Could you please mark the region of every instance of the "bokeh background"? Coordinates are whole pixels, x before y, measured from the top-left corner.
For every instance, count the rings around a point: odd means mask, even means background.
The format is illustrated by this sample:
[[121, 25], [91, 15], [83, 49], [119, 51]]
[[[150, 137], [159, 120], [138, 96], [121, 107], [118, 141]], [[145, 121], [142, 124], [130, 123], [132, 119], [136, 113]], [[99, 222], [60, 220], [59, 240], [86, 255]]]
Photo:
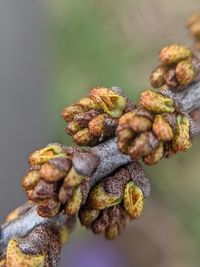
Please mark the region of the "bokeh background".
[[[184, 27], [187, 16], [193, 12], [199, 9], [199, 0], [122, 0], [86, 0], [82, 1], [64, 0], [0, 0], [0, 121], [1, 125], [0, 136], [0, 220], [2, 221], [8, 212], [25, 201], [26, 197], [20, 186], [22, 177], [28, 167], [27, 158], [30, 152], [51, 142], [58, 141], [69, 145], [72, 141], [65, 134], [65, 125], [60, 116], [60, 111], [68, 104], [87, 94], [90, 88], [97, 85], [108, 86], [116, 85], [122, 87], [129, 97], [137, 100], [140, 92], [149, 86], [148, 76], [152, 69], [158, 62], [158, 51], [165, 45], [173, 43], [181, 43], [190, 44], [190, 40]], [[108, 242], [94, 236], [78, 225], [70, 238], [70, 242], [63, 251], [61, 266], [66, 267], [182, 267], [198, 267], [200, 260], [200, 182], [199, 172], [200, 160], [200, 140], [196, 139], [191, 151], [160, 163], [154, 167], [146, 168], [152, 184], [152, 196], [145, 204], [145, 209], [143, 217], [130, 225], [127, 229], [116, 241]]]

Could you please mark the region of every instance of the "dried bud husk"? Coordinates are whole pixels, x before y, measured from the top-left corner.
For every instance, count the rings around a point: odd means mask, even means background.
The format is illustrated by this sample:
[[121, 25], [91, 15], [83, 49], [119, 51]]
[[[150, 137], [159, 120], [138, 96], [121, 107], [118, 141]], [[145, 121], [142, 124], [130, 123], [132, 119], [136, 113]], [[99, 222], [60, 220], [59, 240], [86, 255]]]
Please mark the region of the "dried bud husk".
[[191, 146], [190, 133], [190, 123], [188, 118], [184, 115], [181, 115], [181, 114], [177, 116], [177, 124], [175, 133], [174, 137], [172, 141], [172, 148], [175, 153], [176, 153], [180, 151], [184, 151], [188, 150]]
[[33, 152], [29, 158], [29, 162], [31, 166], [34, 166], [43, 164], [49, 160], [54, 158], [61, 157], [66, 157], [66, 154], [63, 148], [63, 147], [58, 144], [51, 144], [47, 146], [46, 147], [36, 151], [34, 153]]
[[101, 108], [99, 104], [92, 99], [88, 97], [84, 97], [86, 98], [82, 98], [76, 103], [79, 105], [85, 110], [83, 111], [88, 111], [94, 109], [94, 110], [99, 109]]
[[40, 180], [34, 189], [31, 195], [30, 201], [31, 200], [37, 203], [38, 199], [39, 200], [49, 199], [55, 197], [57, 192], [57, 187], [56, 183], [47, 183], [46, 181], [42, 180]]
[[150, 80], [152, 87], [157, 88], [158, 88], [162, 87], [165, 83], [165, 74], [168, 72], [169, 68], [170, 67], [163, 65], [161, 65], [159, 66], [153, 70], [153, 71], [150, 77]]
[[81, 146], [90, 146], [95, 145], [98, 140], [95, 136], [91, 134], [89, 129], [87, 128], [85, 128], [76, 133], [73, 137], [74, 142], [78, 145]]
[[119, 203], [122, 201], [122, 196], [119, 196], [114, 194], [110, 194], [106, 192], [102, 183], [100, 183], [100, 184], [94, 187], [91, 191], [89, 195], [89, 201], [91, 208], [98, 210], [100, 210], [110, 207]]
[[34, 267], [45, 267], [46, 257], [45, 255], [33, 255], [25, 253], [23, 253], [19, 247], [18, 243], [16, 239], [11, 239], [13, 240], [10, 240], [7, 247], [7, 251], [6, 266], [9, 267]]
[[40, 174], [38, 168], [34, 169], [35, 168], [31, 169], [30, 169], [23, 178], [22, 182], [22, 186], [24, 190], [30, 190], [34, 189], [38, 182], [39, 182], [40, 178]]
[[166, 47], [161, 50], [159, 57], [162, 63], [167, 64], [173, 64], [185, 59], [186, 59], [192, 56], [192, 51], [185, 46], [181, 45], [172, 45], [167, 47]]
[[175, 105], [174, 100], [168, 97], [162, 95], [158, 93], [148, 90], [149, 91], [144, 91], [141, 95], [140, 100], [139, 102], [141, 106], [149, 111], [151, 111], [155, 113], [162, 113], [166, 112], [169, 113], [173, 113], [175, 110]]
[[87, 128], [90, 121], [96, 117], [97, 116], [101, 114], [102, 112], [99, 110], [91, 109], [93, 110], [86, 111], [88, 112], [81, 113], [75, 116], [74, 118], [74, 122], [81, 128]]
[[126, 107], [126, 98], [121, 95], [117, 93], [112, 90], [107, 88], [99, 87], [100, 88], [95, 88], [90, 91], [90, 95], [93, 100], [97, 103], [98, 103], [102, 110], [106, 113], [115, 118], [117, 118], [121, 116], [123, 112], [123, 111]]
[[128, 182], [125, 188], [124, 195], [124, 206], [130, 218], [135, 219], [133, 218], [138, 218], [141, 214], [143, 210], [144, 201], [144, 197], [141, 189], [136, 185], [135, 185], [133, 181], [129, 181], [131, 182]]
[[158, 113], [155, 117], [153, 124], [153, 131], [158, 138], [159, 140], [166, 141], [170, 141], [172, 140], [174, 135], [172, 127], [169, 124], [162, 115], [158, 115]]
[[147, 131], [149, 132], [142, 133], [134, 139], [133, 143], [129, 149], [129, 153], [132, 159], [137, 160], [141, 159], [144, 156], [146, 156], [150, 154], [158, 147], [159, 143], [158, 139], [155, 136], [151, 131]]
[[158, 148], [153, 152], [149, 155], [144, 157], [143, 160], [145, 164], [149, 165], [153, 165], [157, 163], [163, 158], [164, 154], [165, 150], [164, 152], [164, 147], [163, 142], [160, 142]]

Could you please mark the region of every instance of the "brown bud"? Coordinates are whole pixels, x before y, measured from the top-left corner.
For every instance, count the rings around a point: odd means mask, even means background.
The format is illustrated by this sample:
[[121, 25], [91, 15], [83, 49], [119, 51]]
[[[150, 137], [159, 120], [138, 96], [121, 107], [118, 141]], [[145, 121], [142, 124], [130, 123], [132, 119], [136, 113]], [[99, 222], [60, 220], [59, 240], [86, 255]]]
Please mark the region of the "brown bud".
[[46, 182], [42, 180], [40, 180], [36, 186], [31, 196], [31, 200], [35, 202], [36, 201], [45, 199], [52, 198], [56, 195], [57, 185], [55, 183], [51, 184]]
[[166, 85], [169, 87], [175, 87], [179, 84], [178, 83], [176, 76], [176, 72], [175, 68], [170, 68], [172, 69], [168, 69], [170, 70], [166, 73], [164, 78], [165, 78]]
[[36, 209], [39, 216], [44, 217], [52, 217], [59, 213], [60, 207], [60, 203], [53, 199], [44, 199], [46, 200], [39, 201], [37, 204], [37, 205]]
[[182, 45], [173, 45], [166, 47], [161, 50], [159, 57], [162, 63], [167, 64], [173, 64], [185, 59], [186, 59], [192, 56], [192, 54], [191, 50], [186, 47]]
[[96, 137], [91, 134], [88, 128], [85, 128], [76, 133], [73, 137], [74, 142], [78, 145], [81, 146], [91, 146], [95, 144], [97, 140]]
[[99, 137], [106, 134], [106, 128], [105, 121], [107, 117], [108, 119], [108, 115], [106, 114], [101, 114], [94, 118], [90, 121], [88, 126], [89, 128], [90, 133], [94, 136], [97, 137]]
[[82, 129], [76, 121], [72, 121], [67, 125], [66, 132], [70, 135], [74, 135], [75, 134]]
[[32, 169], [30, 170], [29, 170], [23, 178], [22, 182], [22, 186], [24, 190], [30, 190], [34, 189], [37, 184], [38, 183], [40, 179], [40, 175], [38, 169]]
[[185, 85], [191, 83], [195, 78], [196, 74], [195, 70], [191, 61], [187, 60], [182, 60], [184, 61], [179, 62], [176, 67], [176, 77], [180, 85]]
[[176, 131], [174, 137], [172, 141], [172, 148], [175, 153], [180, 151], [184, 151], [188, 150], [191, 146], [190, 133], [190, 123], [188, 118], [184, 115], [178, 115], [177, 120], [177, 124]]
[[129, 123], [130, 127], [134, 132], [139, 133], [147, 131], [151, 129], [152, 124], [151, 120], [150, 120], [147, 118], [143, 116], [139, 116], [135, 115], [132, 119], [130, 119]]
[[40, 175], [45, 181], [50, 182], [55, 182], [61, 179], [66, 175], [69, 170], [71, 165], [71, 161], [68, 159], [61, 158], [57, 158], [52, 160], [51, 160], [42, 165], [40, 171]]
[[162, 87], [165, 83], [165, 77], [164, 77], [167, 72], [169, 69], [170, 68], [164, 65], [161, 65], [159, 66], [155, 69], [154, 70], [151, 75], [150, 78], [150, 80], [152, 87], [157, 88], [158, 88]]
[[141, 159], [144, 156], [146, 156], [150, 154], [158, 147], [159, 143], [158, 139], [155, 136], [151, 131], [143, 133], [142, 133], [137, 137], [135, 139], [129, 150], [129, 153], [132, 159], [137, 160]]
[[122, 130], [118, 132], [117, 131], [117, 136], [118, 140], [117, 141], [118, 147], [121, 152], [125, 154], [128, 154], [129, 152], [129, 147], [131, 144], [131, 142], [133, 138], [135, 135], [135, 133], [130, 129], [126, 129], [126, 128]]
[[165, 150], [164, 152], [164, 147], [162, 142], [160, 142], [158, 148], [149, 155], [144, 157], [143, 160], [145, 164], [149, 165], [153, 165], [160, 161], [163, 158], [164, 154]]
[[115, 118], [117, 118], [121, 116], [123, 112], [123, 111], [126, 107], [126, 100], [124, 97], [110, 89], [101, 87], [97, 88], [95, 88], [90, 91], [90, 95], [93, 100], [100, 105], [101, 109], [106, 113], [110, 115]]
[[91, 109], [93, 110], [90, 110], [86, 112], [78, 114], [74, 117], [74, 122], [76, 122], [79, 127], [82, 128], [87, 128], [90, 121], [96, 117], [97, 116], [101, 114], [102, 113], [98, 110]]
[[130, 218], [136, 218], [140, 216], [142, 212], [144, 203], [144, 197], [142, 191], [138, 186], [134, 184], [135, 183], [131, 181], [126, 185], [124, 193], [124, 206]]
[[175, 111], [175, 107], [174, 100], [168, 97], [162, 95], [158, 93], [148, 90], [149, 91], [145, 91], [141, 94], [140, 101], [141, 102], [139, 102], [141, 106], [149, 111], [151, 111], [157, 113], [164, 113], [162, 112], [172, 113]]
[[169, 124], [164, 118], [162, 115], [156, 115], [153, 124], [153, 131], [158, 138], [160, 140], [164, 141], [168, 141], [172, 140], [173, 136], [174, 136], [173, 131], [173, 130]]
[[78, 105], [71, 105], [73, 106], [69, 106], [64, 109], [61, 114], [61, 116], [62, 116], [64, 120], [68, 122], [73, 121], [75, 115], [80, 113], [84, 112], [84, 108], [82, 106]]

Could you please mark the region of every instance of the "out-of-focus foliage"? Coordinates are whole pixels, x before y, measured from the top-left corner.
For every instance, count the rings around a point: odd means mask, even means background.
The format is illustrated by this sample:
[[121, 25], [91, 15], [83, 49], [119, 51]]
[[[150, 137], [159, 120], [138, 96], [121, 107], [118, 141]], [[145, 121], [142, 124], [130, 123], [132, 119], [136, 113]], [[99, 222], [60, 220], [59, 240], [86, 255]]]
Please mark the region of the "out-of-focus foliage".
[[[199, 1], [195, 0], [188, 1], [182, 0], [173, 1], [161, 0], [137, 0], [133, 1], [129, 0], [122, 1], [108, 0], [60, 1], [47, 1], [46, 10], [50, 23], [49, 31], [52, 36], [49, 44], [52, 57], [50, 69], [51, 74], [48, 92], [48, 115], [53, 136], [62, 142], [67, 143], [71, 142], [64, 131], [65, 126], [59, 115], [63, 107], [72, 103], [86, 94], [90, 88], [99, 85], [108, 87], [114, 85], [121, 86], [130, 97], [137, 100], [140, 91], [149, 87], [149, 75], [153, 68], [158, 62], [158, 52], [162, 46], [177, 43], [191, 44], [185, 28], [185, 21], [188, 15], [199, 8]], [[152, 192], [157, 201], [168, 207], [171, 211], [170, 216], [175, 216], [184, 224], [185, 228], [190, 234], [189, 240], [196, 244], [196, 249], [200, 249], [200, 210], [199, 205], [200, 181], [199, 172], [200, 156], [199, 152], [200, 140], [195, 140], [192, 150], [175, 157], [170, 160], [164, 160], [156, 166], [147, 168], [152, 184]], [[195, 260], [195, 246], [189, 255]], [[148, 222], [146, 222], [147, 232], [148, 228]], [[187, 242], [187, 238], [182, 242]], [[193, 266], [191, 261], [189, 265]], [[162, 216], [158, 217], [162, 220]]]

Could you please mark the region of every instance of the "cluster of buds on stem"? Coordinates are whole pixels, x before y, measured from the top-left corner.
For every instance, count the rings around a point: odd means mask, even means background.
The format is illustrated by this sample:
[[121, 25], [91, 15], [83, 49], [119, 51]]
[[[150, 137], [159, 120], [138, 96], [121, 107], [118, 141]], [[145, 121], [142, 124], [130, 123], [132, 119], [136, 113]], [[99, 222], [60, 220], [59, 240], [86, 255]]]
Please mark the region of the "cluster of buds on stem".
[[195, 42], [195, 48], [199, 50], [200, 48], [200, 12], [199, 12], [197, 13], [196, 13], [190, 16], [187, 21], [187, 28], [188, 28], [191, 35], [194, 38]]
[[161, 62], [159, 66], [154, 69], [150, 77], [151, 87], [164, 89], [167, 88], [174, 90], [181, 90], [185, 89], [187, 85], [198, 79], [199, 79], [200, 67], [200, 59], [197, 53], [193, 52], [188, 48], [182, 45], [172, 45], [164, 48], [160, 51], [159, 58]]
[[85, 200], [87, 196], [89, 188], [89, 178], [81, 176], [75, 171], [72, 165], [72, 158], [74, 153], [77, 149], [62, 146], [59, 144], [51, 144], [31, 154], [29, 161], [31, 167], [23, 178], [22, 186], [27, 193], [29, 200], [37, 204], [37, 213], [43, 217], [53, 217], [63, 209], [67, 215], [73, 215], [77, 213], [81, 205]]
[[114, 136], [115, 132], [118, 122], [118, 118], [124, 113], [134, 108], [134, 104], [130, 101], [122, 94], [121, 89], [117, 87], [113, 87], [110, 89], [102, 87], [98, 87], [90, 90], [89, 96], [81, 99], [73, 105], [67, 107], [63, 110], [62, 115], [63, 119], [68, 123], [66, 130], [69, 135], [73, 136], [74, 142], [80, 146], [92, 146], [97, 144], [101, 142]]
[[118, 127], [116, 132], [117, 136], [118, 147], [121, 152], [130, 156], [134, 160], [138, 160], [143, 159], [144, 163], [151, 165], [155, 164], [164, 157], [168, 157], [178, 152], [185, 151], [191, 147], [190, 128], [190, 119], [188, 115], [177, 110], [174, 100], [157, 92], [149, 90], [142, 93], [139, 102], [139, 108], [124, 115], [120, 118]]
[[93, 188], [90, 192], [86, 202], [80, 210], [79, 213], [79, 217], [81, 224], [92, 230], [96, 234], [104, 235], [106, 239], [113, 239], [119, 235], [124, 229], [128, 220], [138, 218], [142, 213], [144, 202], [144, 198], [148, 197], [150, 193], [150, 187], [149, 182], [139, 162], [134, 162], [121, 167]]
[[[69, 232], [72, 228], [76, 219], [73, 216], [70, 221], [69, 221], [59, 228], [54, 227], [47, 224], [35, 227], [32, 231], [22, 238], [16, 237], [10, 240], [7, 246], [6, 250], [0, 257], [0, 267], [43, 267], [58, 266], [60, 259], [61, 248], [64, 246], [68, 239]], [[28, 203], [18, 208], [12, 212], [7, 216], [6, 221], [8, 223], [22, 216], [32, 208], [34, 204]]]

